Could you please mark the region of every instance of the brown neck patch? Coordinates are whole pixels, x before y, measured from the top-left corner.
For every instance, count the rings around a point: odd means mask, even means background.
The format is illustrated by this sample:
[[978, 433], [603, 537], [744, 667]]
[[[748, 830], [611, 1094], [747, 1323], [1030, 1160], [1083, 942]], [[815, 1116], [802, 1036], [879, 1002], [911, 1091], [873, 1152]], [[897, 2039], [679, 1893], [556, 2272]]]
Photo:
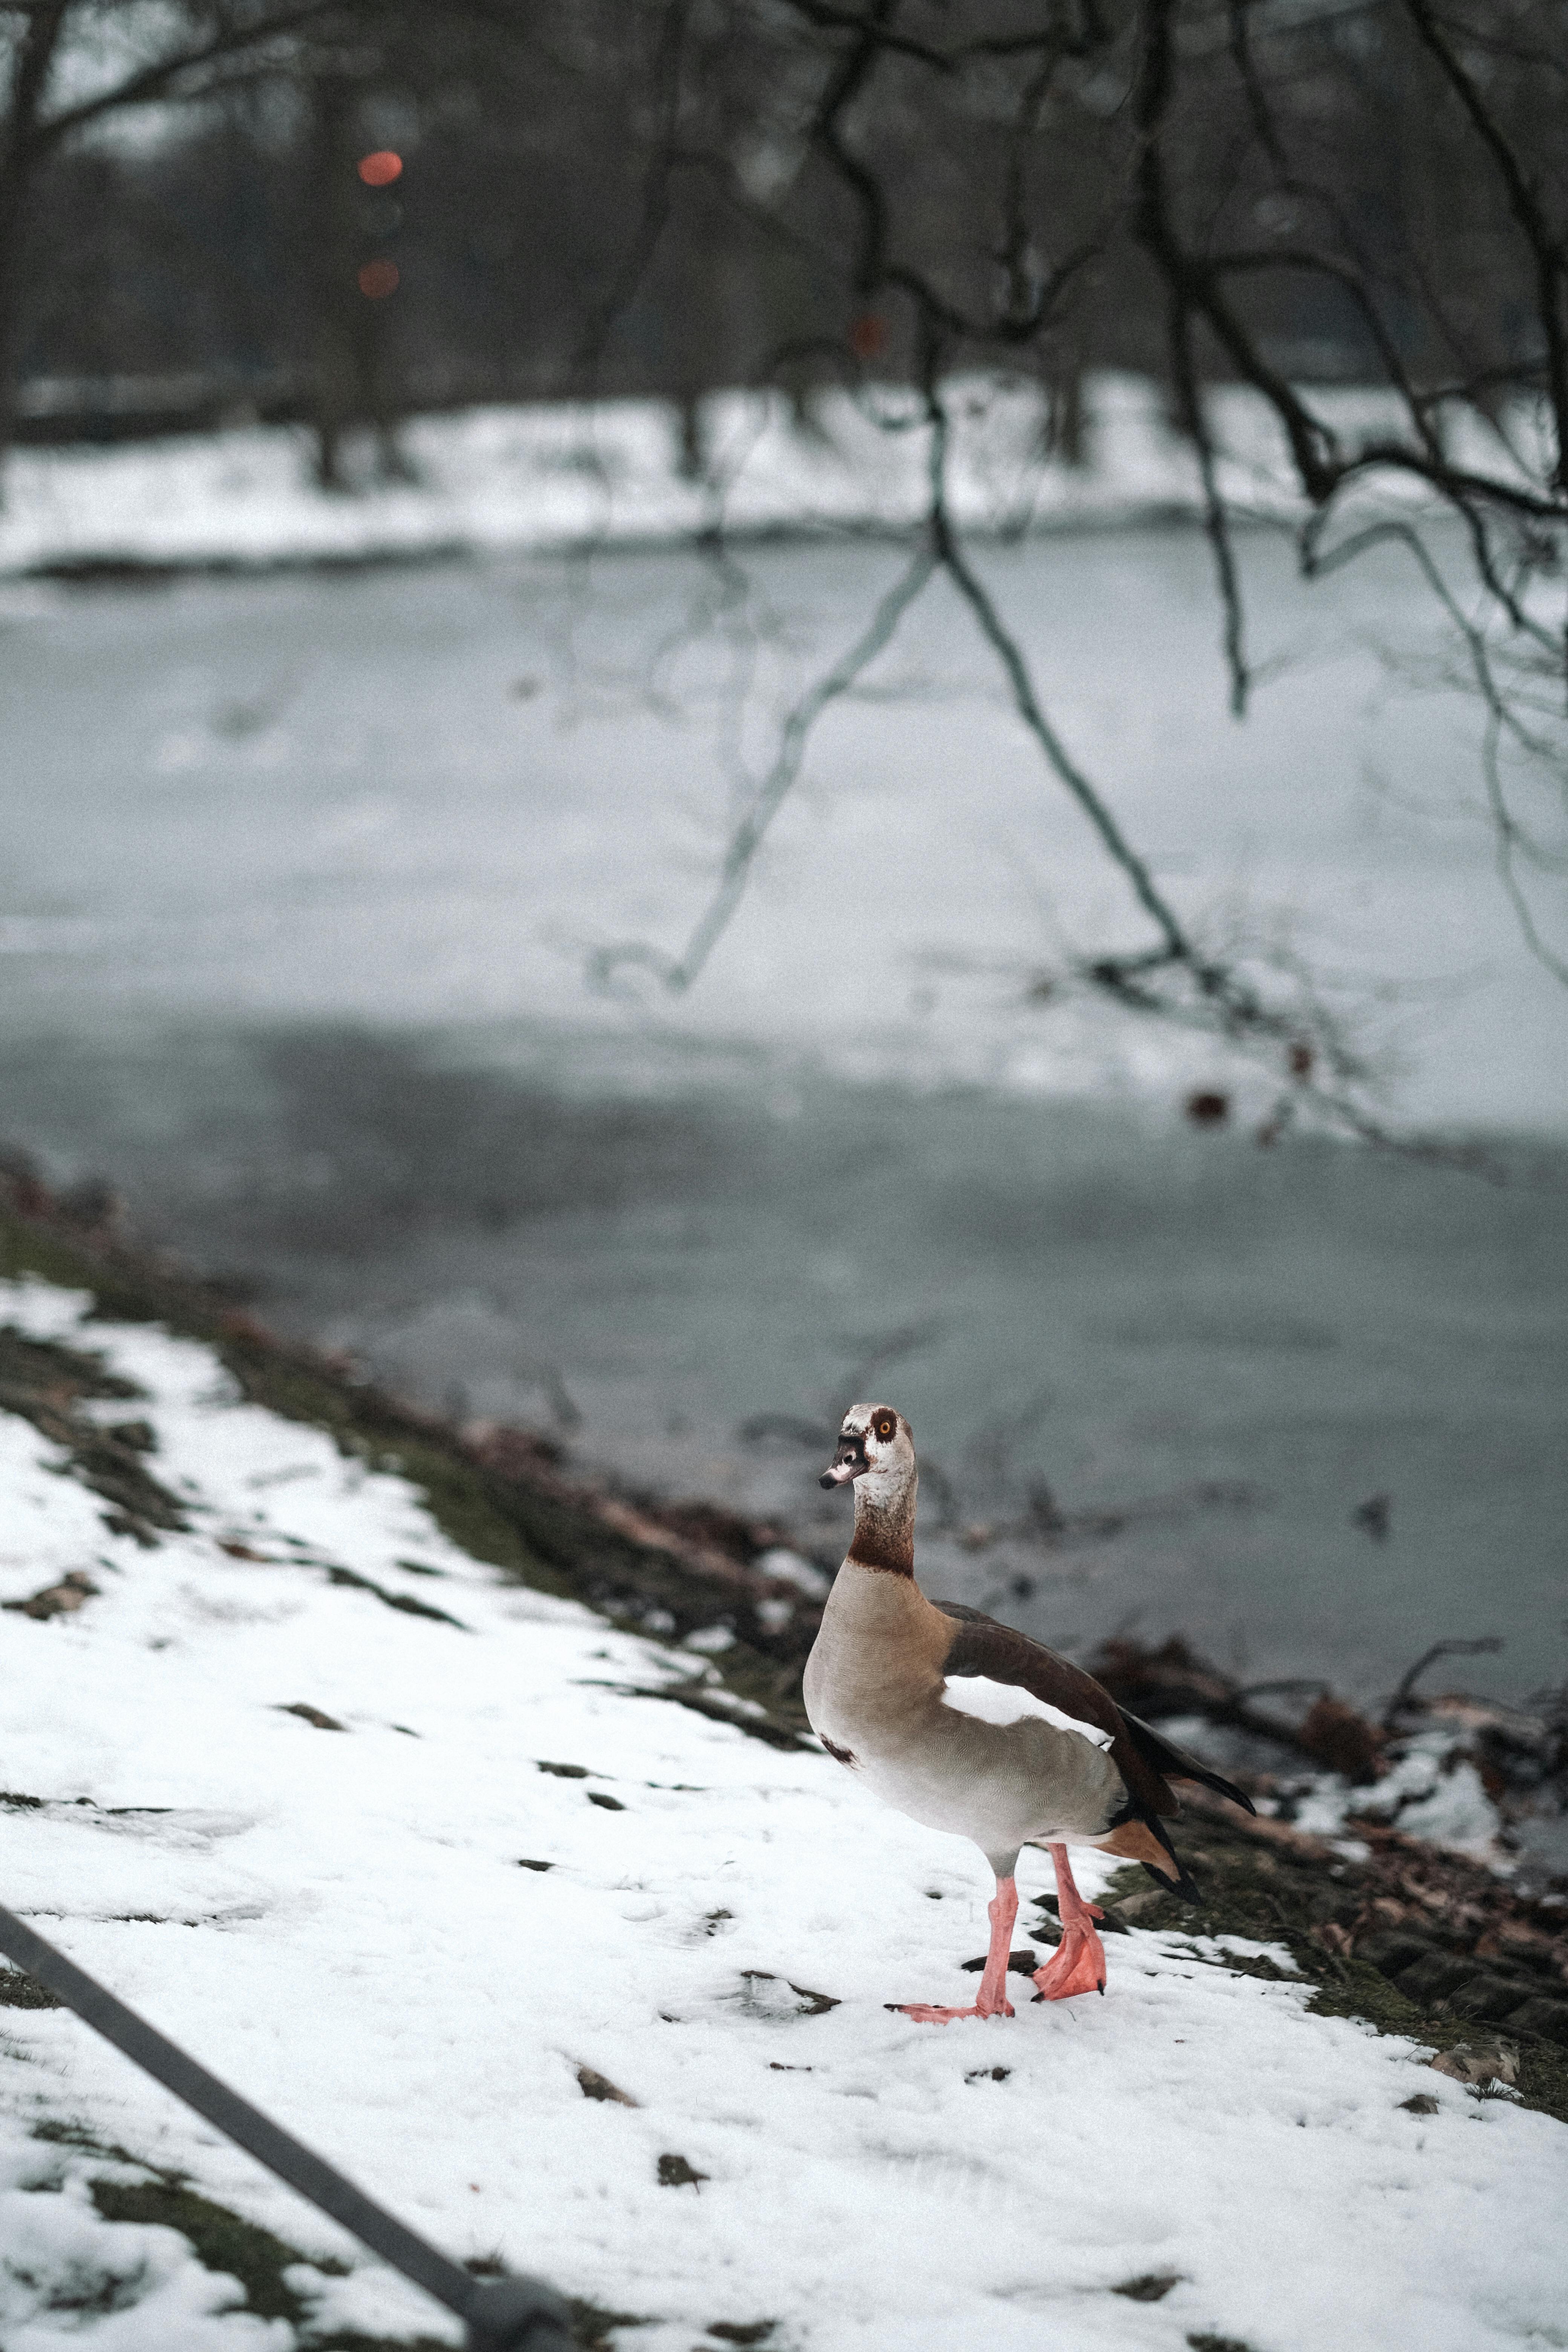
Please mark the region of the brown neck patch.
[[858, 1491], [855, 1528], [847, 1556], [850, 1560], [878, 1571], [913, 1577], [913, 1496], [888, 1508], [868, 1503]]

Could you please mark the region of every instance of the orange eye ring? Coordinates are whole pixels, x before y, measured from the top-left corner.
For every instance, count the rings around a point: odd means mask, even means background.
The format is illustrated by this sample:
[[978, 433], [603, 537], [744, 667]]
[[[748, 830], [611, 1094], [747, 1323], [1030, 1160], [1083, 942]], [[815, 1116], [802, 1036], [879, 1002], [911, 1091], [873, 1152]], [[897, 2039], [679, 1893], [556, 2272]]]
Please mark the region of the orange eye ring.
[[890, 1439], [895, 1434], [896, 1423], [892, 1417], [886, 1415], [879, 1417], [875, 1426], [878, 1438], [883, 1441]]

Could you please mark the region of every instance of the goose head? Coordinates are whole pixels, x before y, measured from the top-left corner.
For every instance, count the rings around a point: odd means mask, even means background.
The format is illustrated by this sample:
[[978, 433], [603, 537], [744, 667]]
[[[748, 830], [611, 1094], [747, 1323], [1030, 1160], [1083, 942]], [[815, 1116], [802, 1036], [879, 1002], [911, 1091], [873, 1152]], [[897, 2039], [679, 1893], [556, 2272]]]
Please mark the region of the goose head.
[[917, 1469], [911, 1426], [896, 1409], [881, 1403], [857, 1403], [845, 1413], [833, 1460], [818, 1481], [825, 1489], [854, 1482], [858, 1501], [888, 1507], [911, 1485]]

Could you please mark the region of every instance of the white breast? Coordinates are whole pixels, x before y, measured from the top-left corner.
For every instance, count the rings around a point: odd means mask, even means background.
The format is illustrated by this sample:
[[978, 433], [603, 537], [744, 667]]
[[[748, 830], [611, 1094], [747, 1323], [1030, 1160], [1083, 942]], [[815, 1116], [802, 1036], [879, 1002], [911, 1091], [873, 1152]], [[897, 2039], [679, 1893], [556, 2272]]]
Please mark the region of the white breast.
[[942, 1704], [950, 1708], [1002, 1727], [1030, 1717], [1045, 1720], [1058, 1728], [1077, 1733], [1100, 1749], [1111, 1747], [1113, 1735], [1097, 1726], [1074, 1717], [1021, 1686], [974, 1675], [948, 1675], [943, 1682]]

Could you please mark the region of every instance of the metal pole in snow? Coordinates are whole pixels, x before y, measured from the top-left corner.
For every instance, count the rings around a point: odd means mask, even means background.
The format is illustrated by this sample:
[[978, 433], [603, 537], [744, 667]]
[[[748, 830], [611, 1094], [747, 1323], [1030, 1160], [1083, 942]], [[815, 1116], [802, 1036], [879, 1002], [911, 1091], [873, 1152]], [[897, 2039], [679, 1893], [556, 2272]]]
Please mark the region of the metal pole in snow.
[[573, 2339], [566, 2305], [552, 2287], [529, 2276], [481, 2281], [455, 2263], [184, 2053], [11, 1912], [0, 1906], [0, 1951], [56, 1992], [80, 2018], [214, 2126], [405, 2276], [466, 2321], [469, 2352], [571, 2352]]

